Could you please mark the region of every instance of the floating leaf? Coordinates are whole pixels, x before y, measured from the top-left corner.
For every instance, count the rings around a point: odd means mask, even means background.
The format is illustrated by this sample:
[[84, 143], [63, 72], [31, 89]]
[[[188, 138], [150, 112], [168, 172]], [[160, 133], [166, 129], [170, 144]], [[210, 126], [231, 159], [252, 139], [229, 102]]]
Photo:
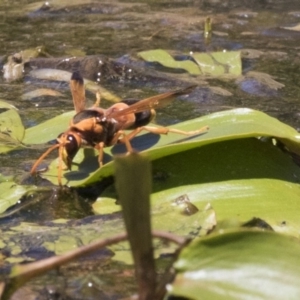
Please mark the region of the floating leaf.
[[239, 51], [230, 51], [199, 53], [193, 53], [192, 57], [196, 64], [192, 60], [176, 61], [170, 54], [163, 50], [159, 49], [147, 51], [139, 52], [138, 55], [148, 62], [157, 62], [164, 66], [170, 68], [187, 70], [186, 71], [193, 75], [199, 75], [201, 74], [206, 75], [219, 76], [225, 74], [238, 75], [242, 74], [241, 55]]
[[17, 109], [14, 105], [12, 105], [7, 102], [3, 100], [0, 100], [0, 108], [5, 108], [18, 110]]
[[[248, 109], [240, 109], [220, 112], [185, 122], [173, 126], [171, 127], [186, 131], [199, 129], [207, 125], [210, 127], [209, 132], [192, 137], [187, 137], [180, 135], [171, 133], [163, 136], [147, 133], [136, 137], [132, 142], [133, 148], [139, 151], [144, 151], [153, 160], [206, 145], [228, 140], [252, 137], [273, 137], [277, 139], [287, 146], [293, 152], [300, 154], [300, 136], [296, 130], [285, 124], [261, 112]], [[92, 149], [84, 149], [77, 154], [75, 158], [72, 172], [64, 172], [65, 177], [64, 182], [71, 186], [76, 186], [87, 185], [98, 181], [106, 177], [113, 175], [113, 163], [109, 162], [99, 169], [96, 154]], [[118, 145], [105, 149], [104, 162], [110, 161], [113, 155], [127, 152], [124, 145]], [[42, 175], [57, 185], [57, 159], [49, 166], [49, 171]], [[245, 157], [248, 153], [244, 153]]]
[[299, 258], [300, 245], [298, 240], [275, 233], [244, 230], [211, 235], [200, 240], [196, 240], [183, 250], [175, 266], [178, 272], [175, 280], [173, 284], [168, 286], [169, 295], [182, 297], [195, 300], [202, 299], [296, 299], [300, 298], [300, 290], [299, 286], [300, 274]]
[[[175, 226], [178, 215], [172, 201], [186, 195], [192, 205], [202, 212], [208, 202], [212, 205], [219, 221], [230, 220], [235, 221], [236, 226], [256, 217], [263, 219], [276, 231], [298, 236], [300, 229], [300, 221], [298, 214], [300, 207], [300, 168], [293, 162], [289, 156], [270, 143], [252, 138], [225, 141], [204, 146], [161, 158], [153, 162], [153, 193], [151, 197], [152, 210], [163, 217], [164, 212], [170, 212], [168, 218], [158, 217], [157, 221], [162, 229], [166, 229], [173, 222]], [[94, 210], [101, 214], [118, 211], [119, 206], [115, 205], [116, 194], [110, 186], [93, 205]], [[191, 220], [198, 217], [191, 214], [187, 220]], [[156, 219], [154, 215], [152, 224], [156, 224]], [[107, 198], [111, 199], [110, 205]]]
[[75, 114], [75, 111], [71, 111], [62, 114], [58, 116], [44, 122], [36, 126], [26, 129], [25, 134], [23, 141], [24, 144], [39, 144], [48, 142], [57, 138], [58, 135], [63, 132], [68, 128], [70, 120], [72, 119]]
[[[234, 221], [235, 227], [255, 217], [259, 217], [269, 224], [275, 231], [291, 235], [298, 236], [300, 228], [300, 221], [298, 216], [298, 212], [300, 208], [300, 188], [298, 184], [276, 179], [243, 179], [235, 180], [229, 179], [222, 181], [218, 181], [211, 183], [202, 183], [186, 185], [182, 185], [161, 191], [152, 195], [152, 199], [153, 203], [160, 203], [164, 206], [166, 202], [176, 198], [184, 192], [189, 196], [191, 203], [201, 210], [202, 210], [206, 203], [210, 203], [214, 209], [218, 219], [218, 225], [222, 221], [230, 220]], [[169, 224], [169, 218], [167, 219], [158, 219], [162, 223]], [[191, 181], [195, 178], [191, 173]]]
[[16, 148], [20, 146], [24, 136], [25, 130], [20, 117], [18, 113], [15, 109], [10, 109], [4, 108], [0, 114], [0, 152], [6, 152]]
[[222, 52], [202, 53], [193, 53], [192, 56], [199, 66], [202, 74], [209, 75], [217, 76], [225, 74], [230, 74], [236, 76], [242, 74], [241, 56], [240, 51], [220, 51]]
[[182, 61], [176, 61], [170, 54], [163, 50], [159, 49], [155, 50], [154, 50], [139, 52], [138, 55], [148, 62], [157, 62], [166, 67], [176, 69], [181, 69], [185, 70], [191, 74], [194, 75], [200, 75], [201, 73], [198, 66], [192, 61], [188, 60]]
[[31, 190], [35, 188], [32, 186], [22, 186], [18, 185], [13, 182], [1, 182], [0, 185], [1, 194], [0, 199], [0, 213], [2, 213], [8, 209], [8, 208], [17, 203], [24, 194], [30, 190]]
[[10, 137], [19, 142], [23, 140], [24, 134], [25, 131], [20, 117], [16, 110], [12, 109], [10, 109], [5, 111], [0, 114], [1, 119], [0, 120], [0, 129], [1, 133], [9, 135]]
[[[193, 207], [193, 212], [188, 211], [183, 207], [181, 205], [175, 204], [175, 200], [182, 195], [178, 190], [174, 191], [166, 189], [166, 190], [160, 193], [154, 193], [151, 197], [151, 205], [152, 225], [153, 229], [166, 231], [174, 233], [178, 235], [184, 235], [188, 237], [202, 236], [207, 234], [216, 224], [216, 218], [214, 209], [208, 203], [198, 201], [196, 204], [193, 192], [189, 194], [187, 187], [183, 186], [181, 191], [188, 192], [187, 196], [192, 198], [189, 204], [189, 207]], [[95, 203], [93, 203], [93, 208], [95, 213], [103, 215], [110, 213], [115, 213], [121, 210], [121, 206], [116, 204], [115, 199], [106, 197], [99, 197]]]

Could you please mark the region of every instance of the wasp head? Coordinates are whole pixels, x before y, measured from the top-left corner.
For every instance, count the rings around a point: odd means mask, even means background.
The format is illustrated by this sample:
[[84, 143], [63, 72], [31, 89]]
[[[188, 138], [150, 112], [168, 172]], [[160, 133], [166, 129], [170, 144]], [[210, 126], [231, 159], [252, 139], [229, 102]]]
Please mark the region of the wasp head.
[[71, 169], [72, 162], [74, 158], [81, 146], [81, 139], [79, 135], [75, 132], [67, 132], [60, 134], [57, 139], [57, 141], [60, 145], [59, 150], [60, 156], [65, 164], [70, 171]]

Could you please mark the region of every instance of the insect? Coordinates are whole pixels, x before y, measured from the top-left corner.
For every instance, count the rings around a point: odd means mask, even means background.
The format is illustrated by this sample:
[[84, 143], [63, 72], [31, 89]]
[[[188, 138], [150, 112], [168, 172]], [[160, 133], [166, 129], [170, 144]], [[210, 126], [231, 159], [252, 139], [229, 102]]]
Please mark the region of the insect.
[[[86, 98], [83, 78], [78, 72], [74, 72], [71, 77], [70, 86], [71, 91], [76, 114], [70, 122], [69, 128], [57, 137], [57, 144], [51, 147], [43, 154], [39, 158], [34, 164], [30, 172], [32, 175], [36, 173], [36, 168], [47, 155], [58, 147], [58, 154], [59, 158], [58, 167], [58, 184], [62, 185], [62, 177], [63, 163], [71, 171], [72, 162], [77, 152], [83, 146], [89, 146], [95, 148], [99, 153], [98, 160], [100, 168], [103, 164], [103, 147], [110, 146], [120, 143], [124, 143], [128, 152], [134, 152], [129, 141], [142, 131], [146, 131], [157, 134], [166, 134], [170, 132], [189, 136], [199, 134], [208, 130], [207, 126], [195, 131], [183, 131], [176, 129], [161, 127], [146, 126], [155, 117], [155, 111], [153, 108], [167, 104], [173, 97], [189, 93], [195, 86], [190, 87], [153, 96], [140, 101], [124, 101], [117, 103], [106, 109], [100, 108], [100, 94], [96, 93], [96, 102], [91, 108], [87, 109], [85, 107]], [[127, 134], [123, 130], [133, 130]]]

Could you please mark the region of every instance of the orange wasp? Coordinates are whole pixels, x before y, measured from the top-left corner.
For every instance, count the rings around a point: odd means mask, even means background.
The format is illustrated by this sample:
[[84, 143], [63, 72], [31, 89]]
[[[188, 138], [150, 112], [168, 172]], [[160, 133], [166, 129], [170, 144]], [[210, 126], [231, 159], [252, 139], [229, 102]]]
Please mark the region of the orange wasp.
[[[189, 136], [199, 134], [208, 130], [207, 126], [195, 131], [183, 131], [173, 128], [145, 126], [155, 117], [155, 111], [153, 108], [167, 104], [173, 97], [189, 93], [195, 86], [193, 86], [183, 89], [169, 92], [150, 97], [140, 101], [124, 101], [117, 103], [107, 109], [99, 108], [100, 96], [97, 92], [97, 102], [90, 108], [85, 110], [85, 91], [83, 78], [78, 72], [74, 72], [71, 77], [70, 86], [71, 91], [76, 114], [71, 121], [68, 130], [58, 136], [57, 140], [57, 144], [49, 148], [34, 164], [30, 172], [32, 175], [36, 173], [36, 168], [47, 155], [58, 147], [59, 160], [58, 171], [58, 183], [61, 185], [63, 162], [70, 171], [72, 162], [81, 146], [89, 146], [97, 149], [99, 153], [98, 160], [100, 167], [103, 165], [103, 148], [109, 146], [119, 143], [125, 143], [128, 152], [133, 152], [130, 142], [137, 134], [144, 130], [156, 134], [166, 134], [170, 132]], [[129, 134], [125, 134], [124, 130], [132, 130]]]

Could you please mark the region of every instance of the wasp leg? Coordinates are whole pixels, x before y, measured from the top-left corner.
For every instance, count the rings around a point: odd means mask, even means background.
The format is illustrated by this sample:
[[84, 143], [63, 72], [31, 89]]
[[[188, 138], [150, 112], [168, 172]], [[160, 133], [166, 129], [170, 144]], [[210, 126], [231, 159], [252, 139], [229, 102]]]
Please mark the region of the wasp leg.
[[128, 152], [133, 152], [133, 149], [130, 143], [130, 139], [133, 137], [130, 138], [129, 135], [125, 134], [126, 133], [122, 130], [119, 130], [115, 135], [113, 139], [110, 143], [110, 145], [114, 145], [119, 142], [124, 143], [126, 147]]
[[103, 166], [103, 154], [104, 142], [101, 142], [99, 143], [94, 147], [97, 151], [98, 149], [99, 154], [98, 157], [98, 161], [100, 168]]
[[[117, 132], [114, 137], [110, 144], [111, 145], [113, 145], [117, 143], [120, 138], [120, 136], [123, 136], [122, 140], [124, 140], [121, 142], [125, 143], [127, 150], [127, 152], [133, 152], [132, 146], [131, 145], [129, 141], [126, 137], [126, 134], [124, 133], [125, 132], [121, 130]], [[103, 160], [104, 152], [103, 150], [105, 146], [104, 142], [100, 142], [94, 147], [99, 153], [98, 157], [98, 161], [100, 168], [103, 166]]]
[[58, 167], [58, 182], [59, 186], [62, 186], [62, 176], [63, 160], [63, 149], [62, 145], [60, 145], [59, 149], [58, 153], [59, 151]]
[[129, 141], [142, 131], [144, 130], [155, 134], [168, 134], [169, 132], [179, 134], [190, 136], [199, 134], [207, 131], [210, 128], [207, 126], [205, 126], [197, 130], [191, 131], [185, 131], [177, 129], [164, 127], [155, 127], [147, 126], [144, 126], [137, 128], [121, 139], [119, 139], [120, 142], [125, 143], [126, 143], [126, 140]]
[[100, 107], [101, 97], [101, 96], [99, 89], [96, 93], [96, 100], [92, 107]]

